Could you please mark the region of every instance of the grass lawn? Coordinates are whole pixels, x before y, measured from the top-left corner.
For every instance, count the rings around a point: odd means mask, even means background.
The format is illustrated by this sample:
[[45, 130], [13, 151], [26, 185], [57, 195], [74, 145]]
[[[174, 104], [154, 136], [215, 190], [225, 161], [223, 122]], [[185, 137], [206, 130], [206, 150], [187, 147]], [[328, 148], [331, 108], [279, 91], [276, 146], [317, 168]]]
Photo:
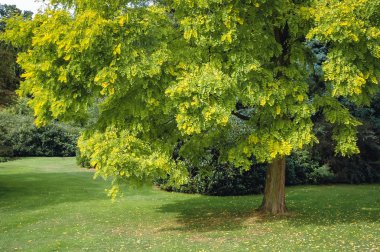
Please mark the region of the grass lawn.
[[305, 186], [287, 188], [287, 204], [292, 213], [285, 217], [261, 217], [253, 211], [261, 203], [261, 196], [223, 197], [211, 197], [165, 192], [155, 189], [128, 190], [123, 197], [112, 203], [105, 193], [108, 183], [100, 179], [93, 181], [91, 172], [77, 168], [73, 158], [27, 158], [6, 163], [0, 163], [0, 251], [136, 251], [297, 251], [380, 251], [380, 185], [359, 185]]

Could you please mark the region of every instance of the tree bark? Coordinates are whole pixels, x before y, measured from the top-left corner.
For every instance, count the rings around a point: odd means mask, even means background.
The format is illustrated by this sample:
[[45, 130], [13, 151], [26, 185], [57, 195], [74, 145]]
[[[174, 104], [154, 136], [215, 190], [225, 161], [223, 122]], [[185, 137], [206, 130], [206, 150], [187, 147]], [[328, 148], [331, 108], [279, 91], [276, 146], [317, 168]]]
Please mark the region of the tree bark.
[[273, 160], [269, 165], [266, 174], [266, 180], [265, 185], [264, 196], [262, 204], [259, 210], [265, 213], [268, 213], [276, 215], [279, 214], [283, 214], [287, 211], [285, 203], [285, 157], [281, 157]]

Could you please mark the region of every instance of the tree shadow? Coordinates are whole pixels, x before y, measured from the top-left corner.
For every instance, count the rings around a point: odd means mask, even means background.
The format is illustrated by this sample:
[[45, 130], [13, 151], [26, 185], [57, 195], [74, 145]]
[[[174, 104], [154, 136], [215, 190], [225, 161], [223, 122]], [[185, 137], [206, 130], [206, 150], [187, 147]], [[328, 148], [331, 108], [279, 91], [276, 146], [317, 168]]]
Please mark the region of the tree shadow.
[[254, 211], [260, 204], [260, 197], [240, 196], [242, 197], [218, 197], [206, 196], [177, 201], [173, 203], [163, 205], [156, 210], [162, 213], [177, 213], [176, 225], [162, 229], [161, 231], [191, 231], [206, 232], [216, 230], [223, 231], [240, 229], [243, 228], [245, 221], [250, 218], [261, 218], [260, 214]]
[[260, 206], [261, 200], [261, 196], [221, 197], [199, 197], [162, 205], [157, 211], [164, 213], [175, 213], [177, 217], [175, 225], [160, 230], [163, 231], [180, 231], [184, 232], [193, 231], [201, 232], [216, 231], [228, 231], [242, 229], [252, 225], [274, 222], [285, 221], [286, 225], [295, 226], [303, 226], [314, 225], [329, 226], [337, 224], [366, 222], [369, 223], [380, 222], [380, 194], [362, 196], [360, 191], [356, 192], [353, 189], [347, 190], [340, 188], [337, 193], [332, 192], [328, 193], [326, 189], [318, 193], [318, 187], [315, 187], [309, 197], [306, 193], [300, 197], [295, 194], [290, 193], [287, 198], [289, 213], [281, 216], [275, 216], [265, 215], [255, 210]]

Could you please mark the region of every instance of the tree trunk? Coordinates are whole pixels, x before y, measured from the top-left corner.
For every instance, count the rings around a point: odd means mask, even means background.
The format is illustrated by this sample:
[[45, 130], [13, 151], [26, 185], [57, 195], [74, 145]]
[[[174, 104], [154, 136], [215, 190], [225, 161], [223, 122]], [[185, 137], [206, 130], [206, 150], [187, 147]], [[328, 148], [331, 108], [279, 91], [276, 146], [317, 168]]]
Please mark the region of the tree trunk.
[[265, 185], [264, 196], [262, 204], [259, 210], [265, 213], [276, 214], [282, 214], [287, 211], [285, 203], [285, 157], [281, 157], [276, 159], [275, 159], [270, 163], [266, 173], [266, 180]]

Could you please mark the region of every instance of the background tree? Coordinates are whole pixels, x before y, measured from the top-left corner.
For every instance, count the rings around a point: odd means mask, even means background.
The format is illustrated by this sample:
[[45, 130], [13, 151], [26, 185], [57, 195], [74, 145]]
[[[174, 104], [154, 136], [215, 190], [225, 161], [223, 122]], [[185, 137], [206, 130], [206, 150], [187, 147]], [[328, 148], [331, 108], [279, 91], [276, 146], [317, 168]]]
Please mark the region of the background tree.
[[[327, 0], [319, 1], [255, 0], [251, 1], [183, 0], [151, 2], [118, 0], [114, 1], [63, 0], [52, 2], [53, 8], [27, 22], [19, 18], [9, 22], [5, 37], [18, 47], [29, 49], [19, 55], [19, 62], [25, 71], [21, 94], [34, 96], [30, 104], [34, 108], [37, 124], [42, 125], [54, 119], [84, 121], [89, 108], [99, 103], [99, 119], [81, 140], [80, 145], [82, 152], [89, 157], [100, 175], [115, 177], [115, 188], [109, 192], [113, 195], [117, 191], [117, 182], [147, 180], [170, 173], [174, 182], [184, 182], [186, 160], [196, 161], [206, 148], [217, 146], [220, 152], [219, 160], [248, 170], [252, 162], [269, 162], [262, 211], [276, 214], [285, 212], [285, 156], [318, 140], [313, 132], [312, 116], [319, 111], [333, 128], [332, 137], [336, 143], [335, 150], [343, 155], [358, 154], [356, 128], [360, 123], [339, 100], [343, 98], [356, 105], [368, 105], [371, 96], [378, 87], [380, 76], [380, 24], [380, 1]], [[316, 59], [307, 43], [311, 38], [328, 47], [327, 57], [322, 66], [325, 83], [315, 93], [310, 90], [310, 80], [315, 74]], [[236, 134], [230, 134], [237, 119], [242, 126]], [[181, 141], [177, 156], [172, 155]]]
[[[17, 49], [5, 41], [1, 40], [0, 43], [0, 101], [0, 107], [7, 105], [15, 98], [15, 91], [19, 86], [21, 71], [20, 67], [16, 64]], [[32, 12], [26, 11], [23, 12], [17, 8], [13, 5], [0, 4], [0, 33], [4, 33], [5, 27], [6, 19], [16, 16], [21, 15], [26, 19], [30, 19], [32, 16]]]

